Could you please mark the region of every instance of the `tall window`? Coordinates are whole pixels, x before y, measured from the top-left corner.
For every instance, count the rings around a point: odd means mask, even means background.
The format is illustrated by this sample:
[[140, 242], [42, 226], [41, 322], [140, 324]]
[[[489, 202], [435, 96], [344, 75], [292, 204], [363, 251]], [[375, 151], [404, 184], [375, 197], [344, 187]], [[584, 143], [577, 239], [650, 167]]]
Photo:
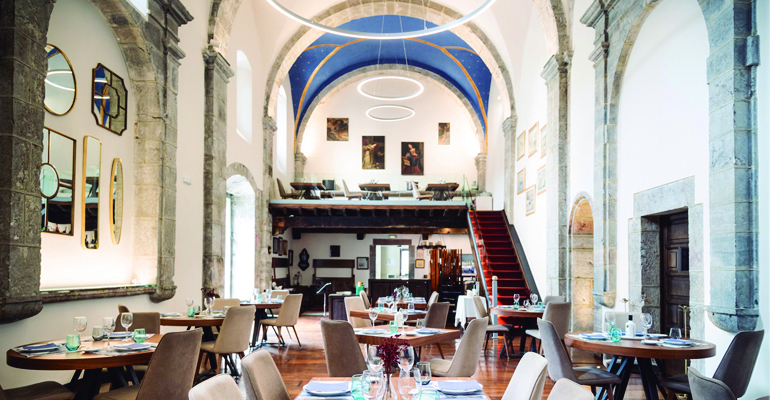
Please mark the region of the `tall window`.
[[286, 173], [287, 159], [287, 135], [288, 131], [287, 108], [287, 98], [285, 90], [282, 85], [279, 89], [279, 93], [276, 108], [276, 121], [277, 125], [276, 140], [276, 158], [278, 171], [285, 174]]
[[224, 296], [228, 298], [232, 298], [233, 290], [233, 281], [232, 277], [233, 273], [231, 253], [232, 253], [232, 247], [233, 231], [232, 220], [233, 216], [232, 211], [232, 201], [233, 197], [229, 192], [226, 196], [226, 206], [225, 231], [227, 236], [225, 242], [224, 265], [225, 269], [224, 278]]
[[252, 103], [253, 99], [252, 94], [252, 69], [247, 57], [242, 51], [238, 50], [237, 55], [236, 88], [236, 119], [237, 117], [236, 129], [237, 133], [245, 140], [250, 143], [252, 142], [252, 112], [253, 108]]

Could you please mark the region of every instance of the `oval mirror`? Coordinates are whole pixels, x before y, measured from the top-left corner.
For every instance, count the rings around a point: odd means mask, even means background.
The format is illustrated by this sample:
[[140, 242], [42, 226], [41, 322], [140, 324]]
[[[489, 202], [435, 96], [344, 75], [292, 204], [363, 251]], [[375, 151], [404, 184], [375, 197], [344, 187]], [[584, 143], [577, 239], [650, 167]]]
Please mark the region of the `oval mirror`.
[[110, 208], [110, 226], [112, 238], [114, 244], [119, 244], [121, 236], [122, 228], [123, 204], [123, 176], [122, 163], [121, 159], [116, 158], [113, 163], [112, 167], [110, 193], [111, 192], [109, 210]]
[[41, 165], [40, 178], [40, 185], [41, 195], [46, 198], [50, 199], [55, 197], [58, 191], [59, 187], [59, 180], [58, 173], [54, 167], [54, 166], [49, 163], [44, 163], [46, 164]]
[[45, 81], [45, 94], [44, 105], [47, 111], [55, 115], [64, 115], [70, 112], [74, 105], [76, 97], [76, 82], [74, 73], [71, 65], [65, 54], [56, 46], [49, 44], [46, 47], [47, 71]]

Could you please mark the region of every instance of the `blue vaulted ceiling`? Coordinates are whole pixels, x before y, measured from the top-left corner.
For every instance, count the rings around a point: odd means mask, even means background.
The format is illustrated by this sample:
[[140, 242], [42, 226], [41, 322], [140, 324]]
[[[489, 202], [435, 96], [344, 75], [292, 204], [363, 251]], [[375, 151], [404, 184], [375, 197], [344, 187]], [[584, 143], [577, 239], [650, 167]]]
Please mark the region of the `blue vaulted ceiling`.
[[[466, 42], [452, 32], [447, 31], [420, 38], [401, 40], [377, 40], [348, 38], [327, 33], [310, 45], [296, 60], [289, 72], [295, 119], [295, 136], [312, 102], [327, 86], [346, 73], [367, 66], [374, 65], [381, 64], [406, 64], [430, 71], [444, 78], [458, 89], [472, 106], [486, 134], [487, 114], [491, 81], [491, 73], [483, 61]], [[340, 28], [365, 32], [399, 32], [423, 29], [424, 25], [430, 27], [437, 26], [418, 18], [391, 15], [360, 18], [341, 25]]]

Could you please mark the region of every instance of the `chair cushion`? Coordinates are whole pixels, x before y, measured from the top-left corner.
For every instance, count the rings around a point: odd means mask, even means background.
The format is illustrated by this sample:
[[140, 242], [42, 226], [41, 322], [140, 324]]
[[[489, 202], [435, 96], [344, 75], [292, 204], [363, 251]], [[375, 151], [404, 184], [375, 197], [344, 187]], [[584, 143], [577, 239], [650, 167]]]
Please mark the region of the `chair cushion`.
[[508, 333], [510, 330], [510, 328], [506, 326], [502, 325], [488, 325], [486, 330], [487, 332], [500, 333]]
[[264, 325], [268, 325], [275, 326], [276, 322], [277, 322], [277, 318], [269, 318], [265, 319], [261, 319], [260, 322], [260, 323]]
[[618, 384], [622, 383], [620, 377], [603, 369], [592, 367], [580, 367], [576, 368], [573, 368], [578, 383], [582, 385], [595, 385]]
[[52, 381], [48, 381], [27, 386], [5, 390], [5, 395], [8, 400], [68, 400], [73, 398], [74, 394], [61, 384]]
[[667, 378], [661, 379], [659, 384], [663, 387], [671, 389], [678, 393], [682, 393], [689, 394], [691, 393], [688, 377], [687, 375], [677, 375]]
[[215, 341], [211, 341], [209, 342], [202, 342], [200, 350], [203, 351], [213, 353], [214, 351], [214, 347], [216, 343]]
[[442, 359], [433, 359], [429, 360], [431, 371], [432, 376], [436, 376], [441, 377], [445, 376], [448, 372], [451, 365], [451, 361]]
[[529, 336], [532, 336], [533, 338], [540, 339], [540, 331], [537, 329], [528, 329], [524, 332]]
[[136, 400], [137, 395], [140, 387], [138, 384], [134, 386], [129, 386], [97, 395], [93, 400]]

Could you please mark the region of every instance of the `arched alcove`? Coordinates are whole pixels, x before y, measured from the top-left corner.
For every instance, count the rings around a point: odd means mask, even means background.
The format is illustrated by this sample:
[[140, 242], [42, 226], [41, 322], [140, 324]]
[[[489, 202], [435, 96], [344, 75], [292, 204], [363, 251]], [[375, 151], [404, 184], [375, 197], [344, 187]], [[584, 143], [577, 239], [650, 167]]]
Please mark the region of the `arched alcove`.
[[601, 320], [595, 322], [594, 303], [592, 294], [593, 288], [593, 240], [594, 232], [593, 213], [588, 194], [581, 193], [573, 204], [569, 222], [569, 237], [571, 270], [569, 290], [571, 294], [572, 310], [572, 324], [571, 331], [583, 332], [596, 330], [595, 327], [601, 327]]

